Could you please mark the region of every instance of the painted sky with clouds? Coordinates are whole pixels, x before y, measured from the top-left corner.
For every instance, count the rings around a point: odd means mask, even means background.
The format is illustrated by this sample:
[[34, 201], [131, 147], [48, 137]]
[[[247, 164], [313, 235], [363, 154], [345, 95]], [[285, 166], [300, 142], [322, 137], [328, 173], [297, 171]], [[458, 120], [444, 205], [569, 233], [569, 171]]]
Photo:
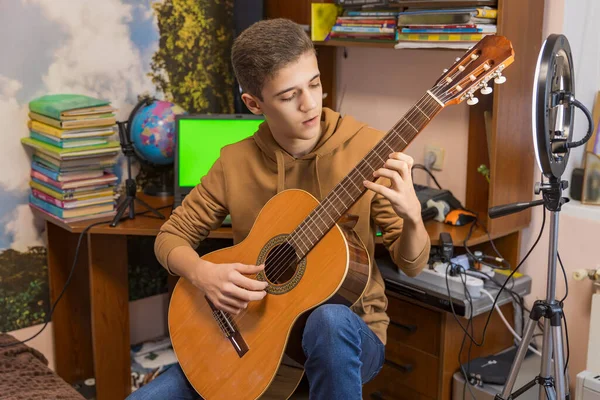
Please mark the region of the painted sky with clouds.
[[147, 75], [150, 70], [150, 60], [158, 45], [158, 34], [156, 21], [150, 6], [152, 0], [10, 0], [0, 2], [0, 104], [0, 118], [3, 128], [0, 152], [0, 250], [10, 248], [24, 252], [29, 246], [42, 245], [40, 222], [34, 220], [27, 204], [30, 157], [19, 141], [21, 137], [27, 136], [27, 104], [32, 98], [51, 93], [79, 93], [107, 99], [120, 110], [117, 115], [118, 120], [125, 119], [136, 101], [136, 96], [145, 93], [155, 95], [155, 89]]

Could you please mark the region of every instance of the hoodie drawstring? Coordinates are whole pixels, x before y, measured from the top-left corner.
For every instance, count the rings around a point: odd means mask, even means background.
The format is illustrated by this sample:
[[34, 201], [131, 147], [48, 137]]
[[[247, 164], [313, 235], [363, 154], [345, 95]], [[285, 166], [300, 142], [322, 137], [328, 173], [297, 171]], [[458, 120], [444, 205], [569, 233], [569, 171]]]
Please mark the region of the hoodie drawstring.
[[318, 160], [319, 162], [319, 155], [317, 154], [315, 158], [315, 166], [317, 185], [318, 187], [319, 201], [322, 201], [323, 199], [322, 191], [321, 186], [319, 175]]
[[281, 150], [277, 149], [275, 152], [277, 163], [277, 171], [278, 175], [277, 182], [277, 193], [279, 193], [284, 190], [285, 186], [285, 165], [284, 158], [283, 154]]

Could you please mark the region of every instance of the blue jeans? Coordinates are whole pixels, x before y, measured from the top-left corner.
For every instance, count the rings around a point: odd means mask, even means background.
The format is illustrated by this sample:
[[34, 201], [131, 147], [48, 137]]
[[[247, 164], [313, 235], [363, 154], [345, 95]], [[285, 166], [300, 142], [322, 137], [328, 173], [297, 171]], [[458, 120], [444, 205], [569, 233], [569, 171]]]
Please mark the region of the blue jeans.
[[[377, 336], [371, 331], [361, 318], [344, 305], [323, 305], [314, 310], [307, 320], [303, 335], [302, 346], [307, 359], [304, 367], [309, 383], [311, 400], [362, 400], [362, 385], [374, 378], [381, 369], [384, 361], [384, 346]], [[186, 379], [180, 367], [176, 365], [171, 367], [158, 377], [129, 396], [127, 400], [159, 400], [166, 399], [189, 400], [201, 399]]]

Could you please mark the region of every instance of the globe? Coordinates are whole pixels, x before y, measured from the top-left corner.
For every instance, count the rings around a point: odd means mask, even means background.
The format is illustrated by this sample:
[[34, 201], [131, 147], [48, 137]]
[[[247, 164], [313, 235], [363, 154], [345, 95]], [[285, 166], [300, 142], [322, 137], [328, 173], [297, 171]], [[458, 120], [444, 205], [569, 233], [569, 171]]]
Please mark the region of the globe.
[[137, 155], [143, 160], [155, 165], [168, 165], [174, 163], [175, 135], [175, 116], [181, 114], [186, 114], [185, 110], [179, 106], [170, 102], [158, 100], [151, 100], [150, 104], [141, 106], [135, 114], [132, 120], [130, 130], [130, 137]]

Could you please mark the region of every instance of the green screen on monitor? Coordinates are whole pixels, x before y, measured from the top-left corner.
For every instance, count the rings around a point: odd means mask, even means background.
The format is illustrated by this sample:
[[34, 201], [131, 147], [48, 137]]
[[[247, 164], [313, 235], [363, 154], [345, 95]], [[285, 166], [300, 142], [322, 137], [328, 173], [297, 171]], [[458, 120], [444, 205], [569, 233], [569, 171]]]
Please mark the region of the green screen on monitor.
[[179, 120], [178, 131], [178, 186], [183, 187], [192, 187], [196, 186], [218, 158], [222, 147], [242, 140], [254, 134], [259, 126], [264, 120], [251, 118], [245, 119], [231, 117], [220, 119], [184, 118]]

